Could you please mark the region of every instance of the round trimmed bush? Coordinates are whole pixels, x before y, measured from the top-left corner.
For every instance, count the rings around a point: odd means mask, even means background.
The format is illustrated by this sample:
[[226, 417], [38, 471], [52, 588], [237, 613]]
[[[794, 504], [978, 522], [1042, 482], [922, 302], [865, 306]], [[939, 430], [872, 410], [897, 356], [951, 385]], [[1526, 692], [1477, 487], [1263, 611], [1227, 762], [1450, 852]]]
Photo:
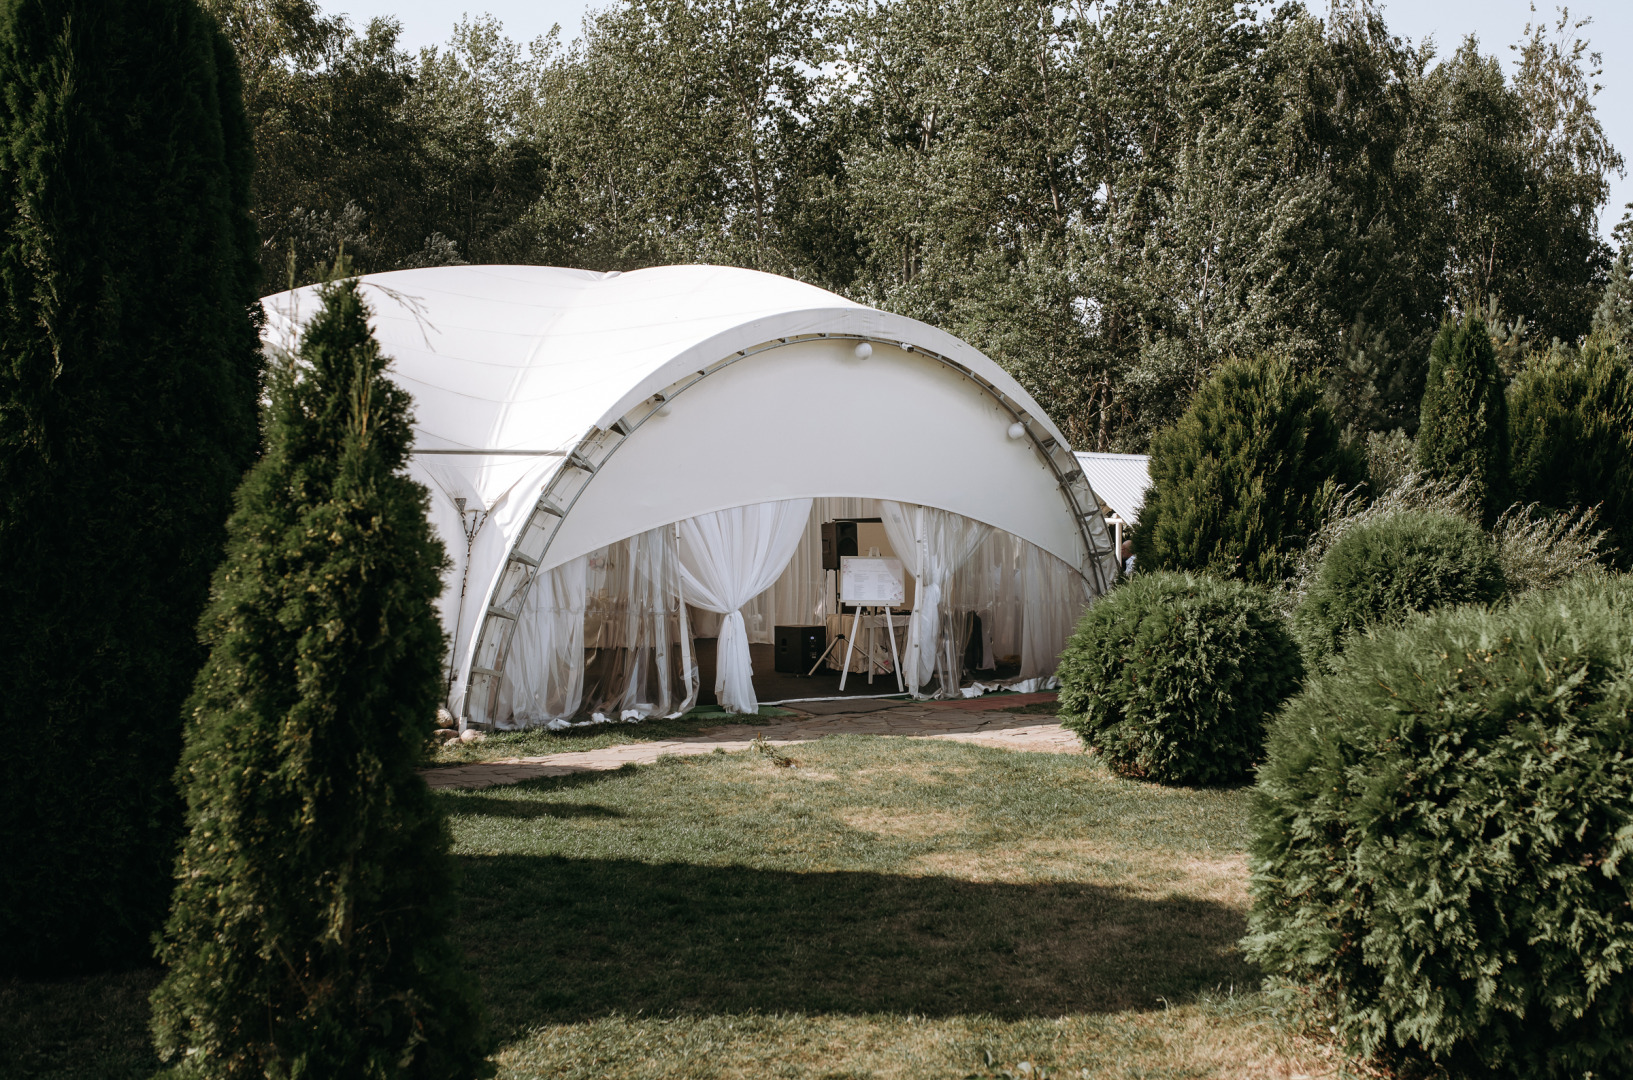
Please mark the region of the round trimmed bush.
[[1600, 578], [1577, 581], [1494, 610], [1466, 606], [1412, 619], [1404, 627], [1353, 640], [1331, 672], [1315, 677], [1274, 721], [1255, 796], [1249, 955], [1268, 972], [1312, 988], [1352, 1051], [1406, 1065], [1437, 1065], [1454, 1076], [1633, 1076], [1633, 768], [1633, 583]]
[[1447, 514], [1410, 510], [1355, 527], [1343, 535], [1324, 556], [1312, 587], [1295, 616], [1294, 627], [1310, 657], [1323, 660], [1341, 649], [1346, 635], [1370, 625], [1396, 622], [1410, 614], [1463, 603], [1488, 603], [1502, 597], [1504, 584], [1495, 546], [1489, 536], [1473, 523]]
[[1244, 583], [1178, 573], [1149, 573], [1136, 576], [1089, 609], [1063, 653], [1059, 667], [1061, 720], [1122, 775], [1170, 783], [1226, 783], [1245, 779], [1261, 756], [1265, 717], [1298, 689], [1303, 672], [1299, 650], [1266, 589]]

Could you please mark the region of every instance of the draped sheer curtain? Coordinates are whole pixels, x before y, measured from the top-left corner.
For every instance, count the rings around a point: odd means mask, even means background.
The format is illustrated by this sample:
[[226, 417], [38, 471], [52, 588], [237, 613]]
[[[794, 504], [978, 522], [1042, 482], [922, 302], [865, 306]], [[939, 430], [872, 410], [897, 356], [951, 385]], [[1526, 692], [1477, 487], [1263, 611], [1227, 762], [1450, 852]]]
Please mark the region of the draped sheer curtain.
[[676, 716], [695, 705], [699, 677], [682, 595], [675, 526], [667, 526], [634, 535], [539, 574], [520, 612], [500, 688], [496, 719], [501, 728], [563, 725], [585, 711], [600, 719], [639, 719], [654, 715]]
[[528, 594], [519, 615], [500, 692], [495, 721], [500, 728], [524, 728], [548, 723], [575, 714], [583, 704], [584, 642], [588, 555], [541, 573]]
[[586, 672], [585, 704], [600, 719], [639, 719], [654, 715], [677, 716], [696, 704], [698, 675], [682, 593], [677, 529], [664, 525], [603, 548], [588, 557], [583, 666]]
[[939, 679], [938, 695], [954, 694], [960, 685], [971, 614], [980, 616], [982, 670], [1018, 656], [1017, 690], [1042, 687], [1053, 677], [1061, 648], [1091, 597], [1087, 581], [1074, 568], [1021, 538], [945, 510], [855, 497], [765, 503], [718, 511], [633, 536], [540, 574], [520, 613], [497, 703], [496, 721], [504, 728], [563, 723], [588, 711], [608, 720], [678, 715], [695, 704], [699, 689], [692, 637], [719, 634], [715, 691], [723, 708], [742, 713], [758, 711], [748, 644], [769, 641], [774, 625], [822, 625], [830, 611], [829, 575], [821, 566], [821, 523], [829, 520], [879, 517], [894, 552], [917, 582], [902, 670], [914, 695], [923, 696], [933, 677]]
[[955, 692], [962, 678], [962, 636], [958, 633], [954, 597], [949, 590], [954, 578], [994, 531], [990, 525], [934, 508], [881, 500], [881, 517], [892, 547], [916, 582], [915, 599], [908, 630], [908, 655], [903, 660], [903, 670], [912, 694], [921, 696], [932, 675], [939, 675], [942, 696]]
[[956, 581], [953, 595], [955, 611], [979, 616], [981, 635], [981, 670], [993, 670], [1002, 662], [1018, 663], [1021, 651], [1022, 601], [1022, 563], [1027, 542], [1009, 533], [994, 529], [980, 545]]
[[822, 623], [825, 613], [826, 576], [822, 566], [820, 500], [814, 500], [797, 545], [787, 564], [771, 586], [749, 600], [742, 608], [748, 639], [751, 644], [771, 644], [776, 625], [817, 625]]
[[[749, 641], [753, 644], [770, 644], [777, 625], [806, 626], [823, 625], [831, 610], [828, 573], [822, 566], [821, 532], [823, 523], [839, 520], [876, 518], [880, 516], [879, 500], [859, 497], [821, 497], [813, 499], [805, 531], [788, 565], [772, 586], [752, 599], [743, 609]], [[713, 636], [718, 629], [718, 616], [706, 614], [697, 625], [698, 636]]]
[[812, 499], [796, 499], [737, 507], [685, 519], [678, 524], [680, 571], [686, 602], [723, 616], [718, 633], [716, 693], [721, 706], [729, 712], [748, 713], [758, 712], [743, 606], [773, 585], [786, 569], [806, 533], [812, 509]]
[[1023, 691], [1038, 689], [1053, 683], [1060, 653], [1092, 597], [1087, 580], [1066, 563], [1038, 547], [1024, 541], [1021, 573], [1022, 603], [1023, 608], [1020, 683], [1012, 688]]

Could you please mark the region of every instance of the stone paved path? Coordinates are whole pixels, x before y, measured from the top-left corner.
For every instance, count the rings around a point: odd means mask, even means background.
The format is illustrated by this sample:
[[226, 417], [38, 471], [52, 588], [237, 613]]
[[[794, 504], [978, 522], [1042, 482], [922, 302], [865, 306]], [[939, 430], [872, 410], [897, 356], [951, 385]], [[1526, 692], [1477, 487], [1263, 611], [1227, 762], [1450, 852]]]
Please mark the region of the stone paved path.
[[[987, 709], [970, 708], [975, 702], [907, 703], [885, 710], [855, 715], [801, 716], [763, 725], [728, 725], [703, 730], [689, 738], [627, 744], [594, 750], [502, 759], [423, 771], [429, 787], [474, 789], [583, 772], [615, 770], [627, 763], [651, 763], [664, 756], [747, 750], [760, 735], [772, 746], [790, 746], [836, 734], [870, 734], [967, 742], [1019, 751], [1081, 753], [1079, 738], [1048, 716], [1014, 714], [998, 711], [999, 701]], [[1002, 707], [1027, 703], [1019, 695], [1000, 700]]]

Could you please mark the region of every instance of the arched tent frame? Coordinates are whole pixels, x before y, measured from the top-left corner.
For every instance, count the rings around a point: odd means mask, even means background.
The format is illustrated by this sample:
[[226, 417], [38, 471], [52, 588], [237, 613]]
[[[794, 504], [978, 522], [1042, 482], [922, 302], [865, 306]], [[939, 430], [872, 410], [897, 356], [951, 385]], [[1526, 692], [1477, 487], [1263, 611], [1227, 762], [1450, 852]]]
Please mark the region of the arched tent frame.
[[[657, 300], [623, 311], [590, 291], [619, 276], [543, 268], [463, 267], [372, 275], [362, 280], [378, 289], [376, 328], [389, 355], [414, 354], [408, 373], [393, 371], [417, 397], [458, 391], [418, 389], [415, 377], [437, 353], [439, 303], [421, 303], [416, 285], [435, 293], [452, 279], [469, 291], [481, 272], [504, 275], [503, 284], [538, 282], [545, 306], [552, 286], [590, 295], [601, 311], [647, 323], [668, 336], [644, 362], [606, 376], [577, 418], [535, 429], [526, 424], [527, 394], [517, 389], [551, 344], [551, 330], [544, 330], [516, 369], [516, 380], [487, 429], [467, 424], [461, 432], [422, 430], [417, 460], [503, 461], [516, 476], [516, 495], [537, 491], [528, 503], [511, 502], [500, 552], [492, 532], [485, 538], [489, 571], [469, 558], [474, 532], [461, 505], [458, 536], [445, 518], [438, 526], [458, 563], [449, 694], [464, 724], [489, 725], [519, 616], [538, 574], [607, 543], [693, 515], [774, 498], [829, 495], [890, 498], [962, 513], [1031, 541], [1076, 569], [1100, 595], [1115, 576], [1116, 552], [1089, 482], [1060, 432], [1024, 390], [994, 362], [958, 339], [916, 320], [863, 307], [812, 287], [755, 272], [711, 267], [658, 268], [622, 276], [642, 280]], [[939, 406], [993, 438], [990, 423], [1021, 426], [1021, 440], [998, 439], [1000, 446], [1026, 445], [1042, 473], [1018, 485], [1051, 481], [1059, 500], [1050, 525], [1038, 525], [1040, 508], [1028, 506], [1030, 528], [989, 507], [951, 504], [912, 487], [814, 480], [826, 489], [774, 492], [743, 490], [650, 498], [619, 465], [653, 452], [651, 434], [701, 394], [706, 402], [735, 387], [755, 407], [777, 391], [746, 376], [721, 379], [723, 373], [754, 372], [762, 382], [780, 371], [804, 371], [806, 391], [829, 380], [811, 375], [811, 366], [836, 362], [854, 372], [894, 372], [893, 401], [905, 409], [931, 370], [962, 387], [962, 405], [941, 385]], [[281, 330], [285, 347], [292, 346], [306, 289], [268, 299], [269, 337]], [[571, 381], [597, 373], [603, 358], [580, 342], [600, 338], [556, 332], [583, 355], [542, 374]], [[989, 405], [991, 417], [970, 413], [969, 391]], [[847, 360], [865, 342], [874, 352], [869, 360]], [[1006, 487], [1014, 465], [994, 464]], [[809, 413], [796, 406], [790, 414], [809, 426]], [[713, 331], [688, 337], [694, 323]]]

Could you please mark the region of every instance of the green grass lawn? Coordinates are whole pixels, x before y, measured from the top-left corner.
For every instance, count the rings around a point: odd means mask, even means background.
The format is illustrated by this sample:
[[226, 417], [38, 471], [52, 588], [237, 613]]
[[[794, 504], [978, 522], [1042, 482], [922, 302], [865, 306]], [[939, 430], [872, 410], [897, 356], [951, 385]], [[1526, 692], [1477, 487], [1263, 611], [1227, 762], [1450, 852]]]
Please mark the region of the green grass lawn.
[[466, 868], [464, 942], [484, 983], [504, 1077], [962, 1076], [1027, 1059], [1057, 1074], [1102, 1077], [1270, 1076], [1325, 1072], [1320, 1052], [1278, 1023], [1236, 944], [1244, 929], [1246, 791], [1165, 789], [1114, 778], [1090, 756], [1023, 753], [941, 742], [840, 735], [790, 749], [792, 769], [753, 753], [664, 759], [656, 765], [444, 796]]
[[[1114, 778], [1092, 756], [1021, 753], [954, 743], [865, 736], [838, 736], [786, 749], [792, 768], [756, 752], [706, 755], [482, 791], [442, 793], [465, 871], [460, 936], [483, 988], [502, 1077], [994, 1077], [1026, 1060], [1058, 1077], [1276, 1077], [1338, 1075], [1335, 1058], [1280, 1020], [1236, 946], [1244, 928], [1247, 791], [1166, 789]], [[7, 986], [0, 994], [0, 1037], [53, 1042], [33, 1055], [40, 1065], [76, 1056], [94, 1067], [18, 1075], [143, 1076], [141, 995], [153, 980], [127, 976], [67, 984]]]

